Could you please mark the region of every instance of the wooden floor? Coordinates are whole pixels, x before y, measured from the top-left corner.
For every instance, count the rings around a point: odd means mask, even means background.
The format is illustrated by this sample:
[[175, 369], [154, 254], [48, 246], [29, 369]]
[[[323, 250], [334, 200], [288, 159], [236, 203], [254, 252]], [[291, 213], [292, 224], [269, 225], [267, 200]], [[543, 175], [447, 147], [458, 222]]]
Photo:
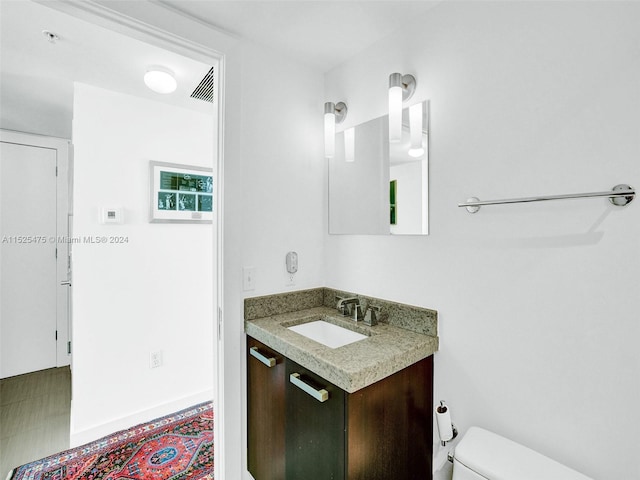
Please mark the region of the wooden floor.
[[18, 466], [42, 458], [69, 448], [71, 387], [71, 375], [69, 367], [50, 369], [0, 380], [0, 480], [5, 480], [9, 471]]

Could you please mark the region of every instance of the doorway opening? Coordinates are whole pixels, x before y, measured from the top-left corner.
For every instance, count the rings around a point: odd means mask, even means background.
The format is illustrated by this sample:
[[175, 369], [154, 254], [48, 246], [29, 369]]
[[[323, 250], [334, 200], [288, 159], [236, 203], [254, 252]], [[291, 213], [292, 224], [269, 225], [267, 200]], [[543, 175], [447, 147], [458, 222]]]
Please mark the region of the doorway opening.
[[[71, 79], [73, 132], [63, 137], [73, 138], [73, 177], [70, 230], [66, 234], [74, 276], [65, 290], [71, 299], [73, 315], [68, 339], [57, 345], [71, 346], [72, 397], [71, 404], [70, 446], [77, 445], [122, 428], [170, 413], [202, 400], [217, 397], [216, 367], [218, 338], [217, 318], [218, 306], [218, 217], [220, 204], [219, 145], [221, 91], [215, 83], [211, 101], [186, 95], [179, 106], [163, 97], [129, 88], [123, 83], [105, 84], [77, 74], [79, 65], [92, 66], [105, 81], [112, 80], [116, 71], [140, 67], [139, 83], [149, 64], [170, 64], [178, 79], [197, 77], [197, 81], [183, 83], [190, 94], [212, 70], [219, 75], [222, 58], [212, 51], [204, 55], [202, 49], [191, 56], [183, 46], [172, 50], [147, 31], [146, 43], [135, 39], [145, 34], [124, 35], [33, 2], [2, 2], [2, 66], [3, 95], [13, 95], [25, 112], [33, 111], [40, 120], [52, 103], [38, 95], [44, 90], [52, 97], [63, 98], [68, 94], [56, 95], [57, 81], [68, 73], [61, 73], [66, 67], [76, 71]], [[182, 223], [150, 224], [150, 161], [210, 168], [213, 181], [213, 222], [207, 225]], [[18, 62], [15, 57], [31, 52], [19, 31], [40, 35], [39, 18], [60, 28], [58, 44], [37, 47], [28, 62]], [[2, 128], [50, 136], [40, 121], [25, 122], [25, 118], [6, 119], [13, 111], [3, 99]], [[49, 78], [48, 89], [21, 89], [34, 77], [25, 65], [34, 65]], [[121, 212], [121, 222], [103, 222], [103, 212], [113, 210]], [[105, 50], [90, 51], [88, 38], [99, 38]], [[57, 57], [57, 65], [43, 69], [43, 56]], [[115, 52], [120, 64], [109, 64], [107, 57], [109, 51]], [[73, 45], [82, 49], [74, 55], [68, 48]], [[136, 41], [146, 53], [131, 45]], [[197, 63], [196, 73], [188, 72]]]

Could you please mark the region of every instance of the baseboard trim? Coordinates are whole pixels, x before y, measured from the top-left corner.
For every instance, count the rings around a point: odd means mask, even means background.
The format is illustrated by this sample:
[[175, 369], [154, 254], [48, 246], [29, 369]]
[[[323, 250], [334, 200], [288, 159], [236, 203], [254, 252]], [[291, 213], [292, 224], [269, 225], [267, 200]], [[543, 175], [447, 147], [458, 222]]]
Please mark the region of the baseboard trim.
[[70, 447], [74, 448], [122, 430], [125, 430], [137, 425], [148, 422], [194, 405], [208, 401], [212, 401], [213, 397], [213, 388], [193, 394], [145, 409], [92, 427], [78, 431], [74, 431], [72, 426], [70, 437]]

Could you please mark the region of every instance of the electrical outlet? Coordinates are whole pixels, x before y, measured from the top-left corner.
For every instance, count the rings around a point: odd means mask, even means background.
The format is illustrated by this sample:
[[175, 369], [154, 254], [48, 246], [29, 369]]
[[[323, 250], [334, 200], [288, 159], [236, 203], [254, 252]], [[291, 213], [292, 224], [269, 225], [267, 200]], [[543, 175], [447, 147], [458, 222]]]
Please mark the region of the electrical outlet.
[[162, 352], [161, 350], [159, 351], [154, 351], [150, 352], [149, 361], [149, 368], [157, 368], [162, 366]]

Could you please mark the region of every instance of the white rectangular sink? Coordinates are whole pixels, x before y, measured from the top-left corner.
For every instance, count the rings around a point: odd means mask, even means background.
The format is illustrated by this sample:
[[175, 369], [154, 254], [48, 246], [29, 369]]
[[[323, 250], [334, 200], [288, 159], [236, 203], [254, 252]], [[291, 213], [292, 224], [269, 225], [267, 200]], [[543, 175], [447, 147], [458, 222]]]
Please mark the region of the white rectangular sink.
[[336, 325], [322, 320], [318, 320], [290, 327], [287, 328], [308, 338], [331, 348], [337, 348], [368, 338], [367, 336]]

